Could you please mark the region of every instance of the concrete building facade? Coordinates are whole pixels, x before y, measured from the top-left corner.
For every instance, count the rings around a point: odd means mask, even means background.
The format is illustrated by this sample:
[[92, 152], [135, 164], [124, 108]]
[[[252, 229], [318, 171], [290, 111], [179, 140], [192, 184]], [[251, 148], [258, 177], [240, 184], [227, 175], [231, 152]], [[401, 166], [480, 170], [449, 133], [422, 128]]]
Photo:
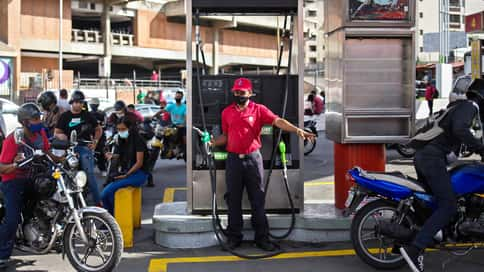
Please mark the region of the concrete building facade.
[[[131, 2], [110, 6], [108, 11], [111, 31], [109, 52], [111, 60], [111, 77], [123, 77], [135, 68], [148, 73], [152, 70], [167, 71], [179, 75], [185, 64], [185, 30], [183, 1], [152, 1], [148, 0]], [[13, 77], [12, 90], [16, 91], [30, 88], [40, 76], [44, 88], [57, 88], [59, 40], [59, 0], [0, 0], [0, 57], [10, 58]], [[250, 70], [271, 70], [277, 65], [277, 27], [275, 18], [261, 18], [231, 17], [214, 18], [204, 17], [202, 21], [201, 34], [207, 65], [214, 73]], [[63, 87], [72, 88], [73, 78], [78, 75], [94, 77], [98, 74], [97, 70], [99, 59], [106, 55], [103, 34], [105, 27], [102, 20], [104, 4], [117, 1], [107, 0], [63, 0], [62, 24], [63, 28]], [[310, 62], [318, 56], [313, 52], [310, 57]], [[287, 64], [284, 59], [283, 66]]]
[[[429, 46], [424, 45], [424, 36], [431, 34], [436, 35], [439, 31], [439, 0], [416, 0], [417, 11], [416, 14], [416, 55], [419, 62], [439, 62], [439, 54], [438, 50], [426, 51], [425, 48]], [[469, 2], [480, 1], [482, 0], [449, 0], [449, 30], [452, 32], [465, 32], [465, 7]]]

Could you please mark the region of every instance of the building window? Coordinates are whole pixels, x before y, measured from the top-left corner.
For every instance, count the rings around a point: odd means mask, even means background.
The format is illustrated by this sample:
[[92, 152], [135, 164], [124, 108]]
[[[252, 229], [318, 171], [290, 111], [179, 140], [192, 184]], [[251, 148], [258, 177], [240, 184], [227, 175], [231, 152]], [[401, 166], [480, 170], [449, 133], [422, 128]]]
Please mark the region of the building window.
[[317, 62], [316, 58], [309, 58], [310, 65], [311, 64], [316, 64]]
[[420, 30], [420, 35], [423, 36], [424, 32], [423, 30]]
[[308, 10], [308, 17], [316, 17], [317, 15], [317, 11], [315, 10]]
[[423, 12], [420, 12], [419, 15], [420, 18], [423, 18]]
[[423, 47], [420, 47], [420, 51], [421, 53], [425, 51], [424, 50]]
[[461, 16], [459, 15], [452, 15], [451, 13], [450, 18], [450, 23], [456, 23], [460, 24], [461, 22]]
[[94, 3], [90, 3], [90, 8], [91, 10], [95, 10], [96, 8], [96, 4]]
[[316, 52], [317, 48], [315, 45], [310, 45], [312, 46], [309, 46], [310, 51], [312, 52]]

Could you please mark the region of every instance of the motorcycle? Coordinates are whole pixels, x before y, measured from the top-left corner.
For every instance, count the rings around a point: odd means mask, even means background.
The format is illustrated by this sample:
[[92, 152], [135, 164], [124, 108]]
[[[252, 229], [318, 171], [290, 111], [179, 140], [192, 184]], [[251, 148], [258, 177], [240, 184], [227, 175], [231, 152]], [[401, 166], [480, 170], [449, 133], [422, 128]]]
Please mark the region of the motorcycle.
[[[304, 118], [304, 130], [317, 136], [318, 136], [318, 133], [316, 127], [317, 123], [314, 117], [312, 116], [305, 115]], [[304, 143], [304, 155], [308, 155], [313, 152], [316, 146], [316, 138], [313, 142], [305, 138]]]
[[177, 139], [178, 128], [175, 126], [166, 125], [162, 125], [158, 120], [152, 118], [152, 127], [154, 127], [154, 136], [150, 144], [153, 149], [158, 151], [161, 159], [183, 159], [186, 163], [186, 153], [183, 144], [178, 142]]
[[[46, 254], [52, 251], [62, 254], [63, 258], [67, 255], [68, 260], [77, 271], [95, 272], [112, 271], [119, 264], [123, 250], [123, 239], [119, 226], [115, 220], [106, 210], [96, 207], [87, 206], [83, 194], [83, 190], [87, 183], [87, 177], [85, 172], [76, 170], [80, 163], [78, 157], [74, 150], [77, 139], [76, 132], [72, 133], [69, 141], [54, 140], [51, 145], [53, 149], [64, 150], [66, 155], [62, 162], [56, 162], [47, 154], [40, 150], [36, 150], [23, 141], [23, 129], [17, 129], [14, 133], [16, 143], [23, 146], [31, 151], [32, 155], [17, 164], [19, 168], [28, 168], [33, 181], [33, 191], [24, 204], [21, 220], [17, 231], [15, 245], [19, 250], [36, 254]], [[0, 222], [4, 215], [3, 199], [0, 197]]]
[[[360, 259], [369, 265], [377, 269], [397, 269], [407, 264], [399, 252], [399, 248], [410, 243], [427, 218], [431, 215], [437, 204], [436, 200], [425, 184], [415, 179], [398, 172], [385, 173], [381, 172], [368, 172], [356, 166], [348, 172], [348, 177], [355, 185], [350, 189], [343, 215], [348, 216], [356, 211], [351, 226], [351, 239], [355, 250]], [[481, 247], [484, 239], [484, 164], [475, 162], [467, 162], [450, 169], [452, 185], [458, 200], [457, 215], [452, 218], [448, 225], [438, 232], [434, 237], [434, 248], [448, 250], [452, 254], [459, 256], [468, 254], [471, 250]], [[466, 247], [458, 247], [457, 243]]]

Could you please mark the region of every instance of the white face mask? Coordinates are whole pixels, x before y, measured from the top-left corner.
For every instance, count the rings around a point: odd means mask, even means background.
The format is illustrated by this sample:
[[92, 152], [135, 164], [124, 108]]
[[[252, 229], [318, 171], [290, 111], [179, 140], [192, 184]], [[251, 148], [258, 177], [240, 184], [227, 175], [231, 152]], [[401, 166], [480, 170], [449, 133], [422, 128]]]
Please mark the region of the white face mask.
[[129, 132], [127, 129], [126, 131], [122, 131], [118, 132], [119, 136], [124, 139], [125, 139], [129, 137]]
[[124, 113], [120, 113], [116, 112], [116, 116], [119, 118], [121, 118], [125, 116], [125, 114]]

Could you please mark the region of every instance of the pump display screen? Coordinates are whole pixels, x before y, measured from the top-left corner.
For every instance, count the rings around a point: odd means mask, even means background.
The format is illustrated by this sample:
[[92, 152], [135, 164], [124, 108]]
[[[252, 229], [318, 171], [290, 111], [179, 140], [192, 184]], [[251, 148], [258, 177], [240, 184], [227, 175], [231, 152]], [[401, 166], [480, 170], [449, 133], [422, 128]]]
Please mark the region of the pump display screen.
[[403, 21], [410, 20], [409, 15], [409, 0], [349, 0], [349, 16], [350, 20], [355, 21]]

